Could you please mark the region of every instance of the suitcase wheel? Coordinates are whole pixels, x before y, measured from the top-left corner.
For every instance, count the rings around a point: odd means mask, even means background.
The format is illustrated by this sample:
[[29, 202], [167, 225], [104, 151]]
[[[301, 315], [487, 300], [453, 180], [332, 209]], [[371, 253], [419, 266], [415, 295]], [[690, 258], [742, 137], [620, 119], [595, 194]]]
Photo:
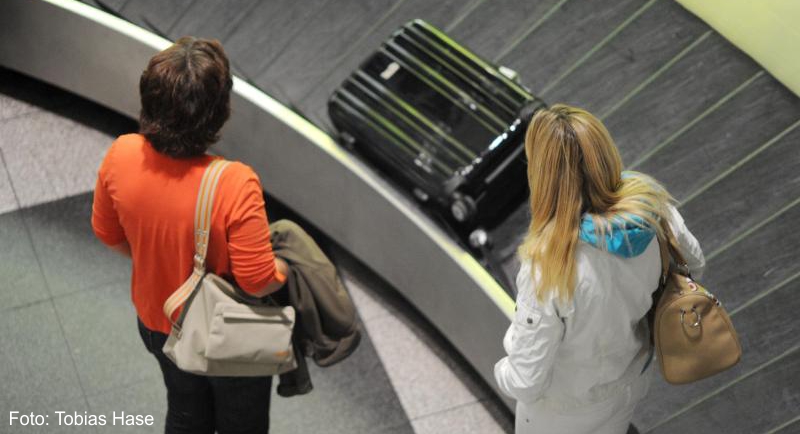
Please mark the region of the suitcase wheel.
[[474, 216], [477, 207], [474, 200], [469, 196], [456, 193], [453, 198], [453, 201], [450, 208], [451, 214], [455, 220], [462, 223], [470, 220]]

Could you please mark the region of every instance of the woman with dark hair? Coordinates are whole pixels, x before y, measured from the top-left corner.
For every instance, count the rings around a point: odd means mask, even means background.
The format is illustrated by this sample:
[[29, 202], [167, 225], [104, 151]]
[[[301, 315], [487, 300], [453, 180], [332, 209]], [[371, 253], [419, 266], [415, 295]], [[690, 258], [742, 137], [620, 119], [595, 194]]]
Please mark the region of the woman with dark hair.
[[[230, 115], [230, 95], [232, 80], [227, 57], [218, 41], [183, 37], [165, 50], [152, 57], [140, 80], [141, 109], [139, 134], [122, 135], [112, 144], [99, 170], [93, 205], [92, 225], [96, 236], [113, 249], [132, 258], [132, 299], [137, 311], [139, 331], [146, 347], [159, 362], [167, 390], [168, 406], [165, 432], [170, 433], [268, 433], [271, 377], [204, 377], [182, 371], [161, 352], [172, 325], [162, 310], [163, 303], [191, 273], [194, 251], [193, 239], [195, 204], [201, 179], [206, 168], [216, 157], [206, 154], [207, 149], [219, 139], [220, 130]], [[245, 291], [260, 298], [283, 287], [287, 265], [273, 255], [260, 180], [251, 168], [239, 162], [232, 162], [220, 178], [212, 211], [212, 225], [206, 263], [208, 271], [233, 280]]]

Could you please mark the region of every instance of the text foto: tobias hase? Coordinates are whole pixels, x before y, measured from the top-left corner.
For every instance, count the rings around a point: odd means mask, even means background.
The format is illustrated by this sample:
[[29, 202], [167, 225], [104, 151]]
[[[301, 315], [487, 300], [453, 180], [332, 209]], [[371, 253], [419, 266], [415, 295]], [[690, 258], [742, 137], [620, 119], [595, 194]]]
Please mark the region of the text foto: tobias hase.
[[13, 426], [15, 425], [26, 426], [46, 426], [51, 424], [62, 426], [103, 426], [107, 425], [122, 426], [151, 426], [155, 423], [152, 415], [146, 415], [132, 414], [121, 411], [113, 411], [110, 417], [104, 414], [97, 415], [86, 412], [76, 412], [56, 411], [52, 412], [54, 417], [49, 414], [36, 414], [34, 413], [22, 414], [18, 411], [10, 411], [9, 424]]

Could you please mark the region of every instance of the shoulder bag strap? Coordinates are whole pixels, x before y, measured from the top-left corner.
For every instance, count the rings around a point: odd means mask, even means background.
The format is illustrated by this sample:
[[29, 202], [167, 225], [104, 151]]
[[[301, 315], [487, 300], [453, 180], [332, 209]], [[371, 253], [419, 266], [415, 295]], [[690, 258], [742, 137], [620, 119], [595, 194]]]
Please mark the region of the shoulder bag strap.
[[662, 266], [662, 270], [657, 288], [652, 294], [652, 304], [646, 315], [646, 319], [649, 327], [650, 347], [651, 354], [649, 359], [642, 371], [643, 373], [651, 362], [654, 349], [655, 341], [654, 335], [655, 331], [655, 323], [656, 310], [666, 288], [672, 266], [671, 250], [673, 250], [672, 243], [673, 236], [668, 225], [664, 223], [662, 227], [666, 242], [662, 241], [660, 237], [656, 234], [656, 241], [659, 245], [660, 258]]
[[172, 319], [175, 312], [182, 306], [199, 284], [205, 274], [205, 262], [210, 235], [211, 221], [215, 192], [222, 173], [231, 162], [221, 159], [214, 159], [206, 169], [200, 184], [196, 205], [194, 223], [194, 237], [195, 251], [193, 259], [193, 270], [191, 276], [164, 302], [163, 311], [172, 324], [176, 325]]
[[666, 245], [670, 243], [662, 242], [658, 236], [656, 236], [656, 240], [659, 244], [660, 256], [662, 265], [662, 269], [661, 276], [659, 283], [659, 288], [661, 288], [665, 285], [668, 278], [671, 266], [670, 251], [669, 247]]
[[671, 269], [672, 260], [679, 267], [683, 267], [685, 270], [685, 275], [690, 276], [688, 265], [680, 251], [675, 238], [668, 224], [664, 224], [662, 228], [667, 242], [662, 242], [658, 237], [662, 267], [662, 272], [660, 284], [665, 285]]

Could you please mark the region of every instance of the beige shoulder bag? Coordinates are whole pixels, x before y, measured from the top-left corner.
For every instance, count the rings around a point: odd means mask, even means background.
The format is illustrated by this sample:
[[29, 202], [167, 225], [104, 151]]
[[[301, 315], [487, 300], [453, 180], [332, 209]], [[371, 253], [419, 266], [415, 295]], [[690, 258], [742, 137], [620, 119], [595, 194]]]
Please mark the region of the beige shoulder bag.
[[[267, 376], [284, 373], [296, 368], [291, 338], [295, 317], [294, 308], [267, 305], [259, 300], [248, 296], [220, 277], [205, 270], [205, 261], [209, 239], [214, 195], [221, 174], [229, 162], [219, 159], [213, 161], [206, 170], [201, 182], [195, 212], [195, 254], [192, 274], [165, 302], [163, 310], [173, 325], [162, 351], [182, 370], [205, 376]], [[173, 315], [183, 306], [177, 319], [173, 321]]]
[[[656, 353], [664, 379], [671, 384], [685, 384], [706, 378], [728, 369], [739, 362], [741, 355], [741, 348], [737, 334], [727, 313], [717, 298], [691, 277], [687, 264], [671, 240], [667, 243], [660, 243], [663, 270], [659, 288], [660, 296], [656, 296], [656, 304], [652, 330]], [[671, 265], [670, 256], [675, 260], [677, 267]]]

